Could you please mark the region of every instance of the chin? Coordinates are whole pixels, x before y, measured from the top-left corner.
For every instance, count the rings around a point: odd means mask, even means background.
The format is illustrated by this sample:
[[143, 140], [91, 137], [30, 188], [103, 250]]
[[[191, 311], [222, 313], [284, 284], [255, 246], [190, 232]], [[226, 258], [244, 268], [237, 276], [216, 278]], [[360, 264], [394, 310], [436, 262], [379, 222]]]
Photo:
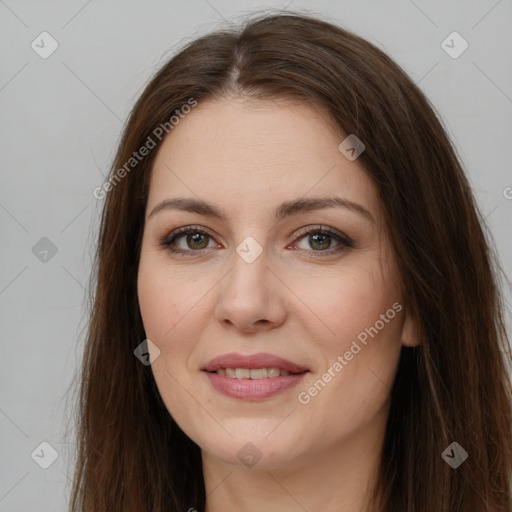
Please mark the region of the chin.
[[234, 437], [222, 445], [218, 443], [205, 443], [203, 446], [203, 452], [207, 452], [210, 457], [221, 460], [225, 463], [253, 470], [263, 470], [292, 469], [297, 463], [296, 457], [300, 455], [295, 452], [297, 445], [288, 435], [287, 442], [280, 436], [276, 436], [273, 440], [268, 440], [268, 430], [265, 434], [249, 436], [247, 434]]

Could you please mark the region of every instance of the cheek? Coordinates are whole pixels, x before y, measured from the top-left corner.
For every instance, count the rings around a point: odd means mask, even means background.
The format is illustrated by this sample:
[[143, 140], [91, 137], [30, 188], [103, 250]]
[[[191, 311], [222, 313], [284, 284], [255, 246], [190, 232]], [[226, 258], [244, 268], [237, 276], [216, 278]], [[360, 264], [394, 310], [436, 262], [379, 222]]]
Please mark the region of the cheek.
[[197, 286], [191, 280], [182, 283], [174, 277], [163, 271], [156, 265], [151, 265], [142, 259], [139, 269], [138, 278], [138, 297], [141, 314], [147, 337], [157, 343], [161, 349], [165, 349], [171, 339], [175, 338], [174, 333], [187, 325], [182, 321], [198, 300]]
[[[316, 333], [316, 341], [322, 345], [322, 352], [332, 355], [348, 349], [350, 342], [367, 329], [373, 326], [378, 320], [381, 328], [380, 316], [386, 313], [400, 297], [392, 275], [383, 276], [378, 265], [369, 265], [342, 270], [343, 272], [333, 273], [329, 275], [309, 277], [296, 281], [295, 289], [296, 295], [302, 299], [314, 316], [308, 314], [303, 318], [308, 318], [308, 330], [314, 335], [313, 324], [317, 324]], [[401, 322], [396, 320], [386, 323], [386, 329], [378, 329], [389, 334], [393, 330], [395, 335]], [[392, 310], [393, 317], [398, 316]], [[392, 323], [396, 325], [390, 329]]]
[[[383, 275], [379, 265], [367, 266], [349, 270], [342, 274], [318, 281], [316, 287], [306, 284], [300, 293], [308, 292], [307, 301], [321, 321], [314, 319], [310, 321], [308, 329], [314, 342], [322, 355], [322, 367], [318, 368], [316, 377], [327, 382], [325, 388], [321, 382], [317, 387], [322, 397], [317, 402], [317, 407], [326, 407], [325, 411], [339, 409], [340, 402], [344, 403], [343, 408], [363, 417], [365, 408], [368, 414], [385, 400], [394, 379], [401, 347], [400, 341], [403, 319], [400, 293], [392, 274]], [[313, 322], [318, 325], [318, 330], [312, 329]]]
[[170, 278], [141, 259], [138, 277], [138, 293], [139, 305], [145, 331], [146, 337], [156, 344], [160, 351], [159, 356], [151, 363], [151, 370], [161, 397], [168, 411], [176, 422], [182, 427], [188, 425], [190, 421], [187, 411], [193, 411], [195, 405], [183, 391], [182, 386], [188, 387], [186, 380], [186, 365], [187, 355], [190, 350], [189, 343], [190, 338], [185, 331], [187, 323], [183, 320], [193, 304], [189, 304], [189, 299], [180, 288], [176, 294], [175, 281], [171, 282]]
[[[188, 356], [193, 347], [194, 334], [191, 329], [187, 314], [196, 309], [200, 304], [194, 308], [197, 298], [185, 292], [181, 286], [176, 286], [176, 281], [165, 275], [161, 271], [155, 270], [155, 266], [147, 267], [141, 262], [138, 279], [138, 292], [140, 309], [146, 336], [157, 346], [160, 352], [158, 357], [151, 363], [151, 369], [158, 389], [167, 409], [179, 424], [186, 409], [194, 409], [194, 403], [188, 400], [188, 395], [183, 390], [182, 386], [189, 388], [187, 366]], [[192, 289], [187, 286], [186, 290]]]

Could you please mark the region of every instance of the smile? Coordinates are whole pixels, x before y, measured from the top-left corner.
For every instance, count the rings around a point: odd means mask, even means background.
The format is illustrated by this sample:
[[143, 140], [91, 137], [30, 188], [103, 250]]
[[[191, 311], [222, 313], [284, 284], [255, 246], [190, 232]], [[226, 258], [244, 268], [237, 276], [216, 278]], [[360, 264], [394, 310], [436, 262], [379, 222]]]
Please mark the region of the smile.
[[215, 373], [222, 376], [227, 376], [228, 378], [245, 379], [254, 379], [252, 380], [260, 379], [275, 378], [281, 376], [288, 376], [292, 374], [290, 371], [273, 367], [267, 368], [250, 369], [246, 368], [219, 368]]
[[216, 391], [225, 396], [241, 400], [254, 401], [266, 399], [277, 395], [297, 385], [309, 371], [305, 371], [300, 373], [292, 373], [287, 370], [280, 370], [276, 368], [246, 369], [248, 368], [227, 368], [214, 371], [201, 371], [208, 379], [210, 384]]

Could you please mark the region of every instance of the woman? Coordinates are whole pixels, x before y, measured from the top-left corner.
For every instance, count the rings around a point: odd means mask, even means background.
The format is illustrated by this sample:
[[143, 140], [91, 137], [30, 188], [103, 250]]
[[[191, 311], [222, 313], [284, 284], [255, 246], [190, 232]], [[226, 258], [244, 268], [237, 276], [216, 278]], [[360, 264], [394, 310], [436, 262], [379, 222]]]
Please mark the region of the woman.
[[96, 290], [84, 357], [78, 421], [78, 456], [70, 511], [299, 510], [453, 512], [511, 512], [512, 440], [511, 386], [505, 362], [511, 351], [506, 335], [496, 267], [470, 187], [448, 137], [425, 96], [393, 61], [370, 43], [345, 30], [310, 16], [285, 13], [253, 19], [238, 31], [220, 31], [193, 41], [172, 58], [148, 84], [131, 113], [108, 181], [94, 194], [105, 199], [94, 279]]

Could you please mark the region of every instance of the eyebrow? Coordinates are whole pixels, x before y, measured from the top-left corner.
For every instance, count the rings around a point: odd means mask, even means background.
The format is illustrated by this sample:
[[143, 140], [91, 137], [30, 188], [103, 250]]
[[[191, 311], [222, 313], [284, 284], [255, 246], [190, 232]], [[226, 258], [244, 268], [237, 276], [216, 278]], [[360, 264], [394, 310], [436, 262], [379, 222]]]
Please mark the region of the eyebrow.
[[[370, 212], [360, 204], [352, 201], [335, 196], [328, 197], [308, 198], [301, 198], [294, 200], [284, 202], [275, 208], [274, 213], [274, 220], [279, 221], [286, 217], [309, 211], [313, 211], [330, 208], [341, 207], [347, 209], [356, 213], [373, 223], [375, 222]], [[161, 211], [169, 209], [175, 209], [199, 214], [222, 220], [226, 217], [221, 209], [211, 204], [199, 199], [191, 198], [173, 198], [161, 201], [154, 207], [148, 217], [148, 219], [152, 217]]]

